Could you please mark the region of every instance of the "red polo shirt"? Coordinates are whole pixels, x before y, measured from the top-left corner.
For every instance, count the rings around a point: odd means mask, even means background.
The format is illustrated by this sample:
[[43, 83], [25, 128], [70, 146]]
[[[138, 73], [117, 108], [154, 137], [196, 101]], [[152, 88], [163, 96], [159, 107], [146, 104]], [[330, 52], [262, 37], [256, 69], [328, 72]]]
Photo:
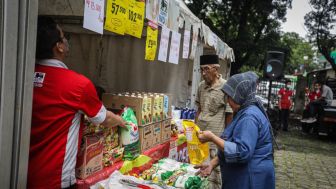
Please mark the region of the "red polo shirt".
[[280, 103], [281, 109], [289, 109], [291, 105], [292, 101], [291, 103], [291, 96], [293, 96], [293, 92], [290, 90], [284, 89], [286, 88], [282, 88], [280, 89], [278, 94], [280, 95]]
[[95, 88], [91, 81], [82, 75], [70, 70], [60, 61], [53, 59], [39, 61], [35, 68], [35, 72], [33, 96], [33, 105], [29, 159], [27, 188], [61, 188], [68, 187], [76, 183], [75, 172], [76, 159], [77, 153], [81, 139], [82, 123], [83, 115], [86, 114], [96, 124], [103, 122], [106, 116], [106, 110], [98, 98], [96, 92]]

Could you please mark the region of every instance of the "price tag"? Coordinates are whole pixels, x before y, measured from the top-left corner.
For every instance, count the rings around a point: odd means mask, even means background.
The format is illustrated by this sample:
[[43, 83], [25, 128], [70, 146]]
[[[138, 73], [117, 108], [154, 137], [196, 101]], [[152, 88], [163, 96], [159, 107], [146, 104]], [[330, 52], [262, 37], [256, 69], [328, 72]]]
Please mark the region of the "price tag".
[[155, 59], [157, 46], [158, 32], [158, 30], [156, 29], [154, 29], [148, 26], [147, 29], [146, 49], [145, 58], [146, 60], [150, 60], [153, 61]]
[[128, 13], [128, 15], [126, 33], [135, 37], [140, 38], [141, 38], [143, 28], [144, 18], [145, 3], [143, 1], [131, 0], [129, 2]]
[[120, 0], [107, 0], [106, 19], [104, 29], [108, 30], [115, 33], [122, 35], [124, 35], [126, 27], [125, 26], [127, 22], [127, 13], [128, 1]]

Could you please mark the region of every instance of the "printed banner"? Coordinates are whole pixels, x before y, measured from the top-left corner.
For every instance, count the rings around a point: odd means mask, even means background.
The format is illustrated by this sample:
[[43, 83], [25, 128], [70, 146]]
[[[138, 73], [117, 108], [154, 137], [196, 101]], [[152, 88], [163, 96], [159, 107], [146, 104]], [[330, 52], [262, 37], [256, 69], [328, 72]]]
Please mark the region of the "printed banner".
[[167, 0], [160, 0], [160, 5], [159, 16], [158, 21], [159, 25], [163, 26], [164, 24], [166, 27], [168, 20], [168, 11], [169, 1]]
[[162, 28], [161, 35], [160, 45], [159, 49], [158, 60], [165, 62], [167, 62], [168, 47], [170, 34], [170, 29], [166, 28], [168, 27], [163, 26]]
[[128, 14], [128, 18], [127, 27], [125, 33], [126, 33], [135, 37], [140, 38], [141, 38], [142, 32], [143, 31], [144, 15], [145, 4], [143, 1], [131, 0], [129, 1]]
[[103, 0], [85, 0], [83, 27], [85, 28], [101, 34], [103, 34], [104, 14], [104, 7], [105, 1]]
[[126, 29], [127, 21], [127, 13], [128, 1], [120, 0], [107, 0], [106, 18], [105, 25], [105, 29], [118, 34], [123, 35], [124, 35]]
[[189, 55], [189, 51], [190, 37], [190, 32], [189, 30], [185, 30], [184, 33], [183, 48], [183, 53], [182, 58], [187, 59], [188, 59]]
[[146, 18], [156, 24], [158, 23], [159, 9], [159, 1], [161, 0], [146, 0]]
[[148, 60], [153, 61], [155, 59], [157, 46], [158, 32], [158, 30], [156, 29], [150, 28], [152, 27], [147, 27], [147, 34], [146, 45], [145, 60]]
[[180, 33], [173, 31], [172, 30], [172, 34], [169, 56], [169, 62], [171, 63], [178, 64], [179, 58], [180, 45], [181, 35]]

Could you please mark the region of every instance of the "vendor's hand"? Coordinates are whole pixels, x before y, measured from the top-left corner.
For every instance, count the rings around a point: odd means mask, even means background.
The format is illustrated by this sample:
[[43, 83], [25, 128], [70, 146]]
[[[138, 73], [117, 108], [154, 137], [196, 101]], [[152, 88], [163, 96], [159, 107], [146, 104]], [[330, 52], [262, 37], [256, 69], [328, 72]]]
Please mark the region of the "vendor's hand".
[[203, 177], [206, 177], [210, 175], [213, 169], [213, 166], [210, 164], [200, 164], [202, 165], [197, 165], [193, 168], [197, 169], [201, 169], [195, 174], [198, 175], [199, 175]]
[[213, 140], [214, 134], [210, 131], [199, 131], [198, 133], [198, 137], [201, 142], [203, 143], [208, 142]]
[[122, 117], [118, 116], [118, 118], [117, 118], [119, 123], [118, 126], [122, 128], [124, 128], [128, 130], [127, 126], [126, 125], [127, 123]]

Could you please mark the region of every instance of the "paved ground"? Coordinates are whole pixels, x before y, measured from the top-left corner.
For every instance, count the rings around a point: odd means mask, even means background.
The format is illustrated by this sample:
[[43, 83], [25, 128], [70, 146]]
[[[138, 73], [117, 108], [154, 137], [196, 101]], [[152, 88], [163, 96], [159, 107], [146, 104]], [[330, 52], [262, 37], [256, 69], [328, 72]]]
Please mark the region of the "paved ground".
[[320, 139], [315, 136], [302, 134], [298, 125], [299, 125], [297, 121], [292, 121], [290, 124], [290, 132], [279, 132], [276, 138], [281, 150], [275, 150], [276, 184], [276, 189], [295, 189], [299, 188], [306, 189], [336, 189], [336, 142], [329, 139]]

